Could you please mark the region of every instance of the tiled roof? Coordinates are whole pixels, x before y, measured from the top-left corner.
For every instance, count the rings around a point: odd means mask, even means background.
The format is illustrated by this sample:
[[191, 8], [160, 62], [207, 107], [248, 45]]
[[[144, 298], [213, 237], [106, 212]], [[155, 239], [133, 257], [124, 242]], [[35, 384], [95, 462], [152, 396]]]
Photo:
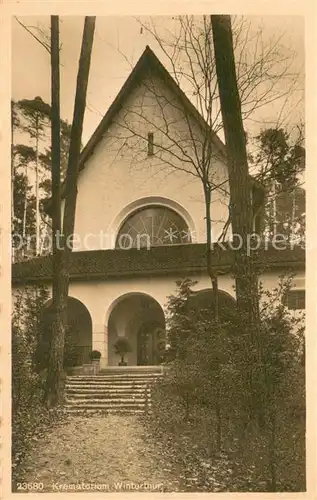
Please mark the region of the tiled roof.
[[[189, 244], [185, 245], [178, 245], [154, 247], [149, 250], [145, 249], [116, 250], [102, 250], [78, 252], [73, 252], [71, 256], [70, 271], [70, 280], [117, 279], [125, 277], [157, 276], [172, 275], [184, 276], [195, 274], [205, 273], [206, 266], [205, 249], [205, 244]], [[305, 251], [300, 247], [284, 250], [277, 250], [272, 247], [259, 253], [258, 261], [261, 271], [277, 269], [286, 270], [305, 269]], [[36, 281], [49, 281], [52, 277], [52, 256], [45, 256], [14, 264], [12, 268], [12, 280], [14, 284]], [[224, 272], [230, 272], [233, 261], [233, 250], [229, 248], [224, 250], [217, 246], [213, 251], [213, 257], [214, 267]]]

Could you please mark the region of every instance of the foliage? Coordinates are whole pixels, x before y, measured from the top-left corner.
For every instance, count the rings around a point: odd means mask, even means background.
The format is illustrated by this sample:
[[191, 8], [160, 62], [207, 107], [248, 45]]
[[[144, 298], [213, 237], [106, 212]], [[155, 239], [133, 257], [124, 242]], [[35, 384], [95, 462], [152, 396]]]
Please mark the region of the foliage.
[[42, 286], [34, 287], [28, 286], [16, 292], [12, 320], [12, 456], [13, 480], [20, 476], [20, 469], [23, 458], [45, 425], [50, 425], [58, 419], [56, 413], [48, 413], [43, 404], [44, 388], [42, 375], [35, 370], [34, 357], [39, 336], [39, 330], [41, 322], [41, 312], [48, 297], [48, 290]]
[[[16, 172], [13, 181], [13, 198], [15, 210], [15, 216], [12, 221], [12, 233], [17, 236], [13, 242], [17, 250], [21, 250], [20, 241], [26, 241], [26, 235], [34, 234], [35, 228], [35, 198], [32, 192], [32, 188], [25, 173]], [[19, 235], [22, 238], [18, 238]]]
[[305, 232], [305, 191], [300, 185], [300, 177], [303, 173], [305, 168], [305, 149], [303, 143], [302, 131], [299, 126], [299, 134], [295, 139], [290, 137], [285, 129], [276, 127], [262, 130], [256, 138], [257, 153], [250, 157], [252, 163], [259, 171], [258, 178], [266, 188], [267, 196], [264, 216], [265, 220], [266, 232], [271, 235], [282, 234], [290, 238], [304, 238]]
[[93, 360], [99, 360], [101, 357], [101, 352], [97, 350], [93, 350], [90, 354], [90, 358]]
[[132, 349], [128, 339], [124, 337], [119, 337], [116, 341], [114, 345], [115, 353], [121, 355], [127, 354], [127, 353], [132, 351]]
[[51, 113], [51, 109], [50, 105], [44, 102], [40, 96], [36, 96], [35, 98], [30, 100], [24, 99], [18, 101], [17, 105], [20, 110], [25, 117], [32, 123], [32, 129], [27, 128], [33, 138], [37, 138], [38, 131], [33, 129], [33, 128], [38, 129], [43, 132], [47, 122], [50, 118]]
[[121, 360], [119, 364], [125, 365], [124, 357], [127, 353], [132, 351], [132, 349], [128, 339], [124, 337], [119, 337], [116, 341], [114, 345], [114, 349], [115, 353], [121, 356]]
[[[34, 239], [36, 232], [36, 214], [39, 210], [40, 218], [40, 253], [45, 253], [47, 241], [50, 231], [50, 226], [44, 208], [45, 200], [51, 196], [51, 147], [47, 146], [50, 140], [51, 116], [51, 107], [38, 96], [31, 100], [23, 99], [17, 102], [11, 101], [12, 133], [12, 167], [13, 189], [13, 212], [12, 216], [13, 224], [12, 231], [16, 236], [13, 242], [17, 245], [23, 237], [24, 244], [20, 251], [16, 251], [14, 256], [15, 260], [34, 256], [36, 251]], [[66, 120], [61, 120], [61, 177], [64, 181], [67, 167], [71, 127]], [[34, 175], [36, 171], [39, 178], [38, 204], [36, 203]], [[32, 238], [32, 244], [27, 246], [27, 238]], [[19, 144], [17, 140], [23, 141]]]
[[[70, 141], [71, 125], [66, 121], [61, 119], [61, 128], [60, 147], [61, 159], [60, 157], [61, 175], [61, 181], [63, 182], [65, 178], [67, 169], [68, 159], [69, 145]], [[40, 155], [40, 159], [43, 165], [49, 173], [51, 171], [52, 161], [51, 154], [52, 156], [51, 146], [45, 149], [45, 153]], [[51, 178], [47, 178], [49, 188], [46, 188], [47, 195], [51, 195]]]
[[205, 312], [199, 315], [189, 304], [192, 293], [190, 279], [179, 283], [178, 293], [169, 299], [167, 329], [169, 342], [174, 345], [175, 356], [162, 380], [155, 388], [152, 398], [152, 414], [148, 416], [149, 429], [167, 441], [178, 457], [186, 457], [184, 468], [195, 469], [189, 475], [197, 474], [195, 488], [202, 491], [218, 491], [212, 480], [214, 462], [221, 458], [226, 460], [229, 479], [228, 491], [299, 491], [305, 488], [305, 372], [303, 360], [304, 340], [302, 318], [296, 317], [285, 308], [280, 299], [290, 286], [290, 279], [284, 277], [277, 288], [270, 293], [260, 289], [261, 317], [260, 344], [256, 350], [250, 340], [250, 332], [236, 311], [226, 320], [215, 322], [213, 315]]
[[170, 346], [169, 353], [173, 352], [175, 356], [182, 356], [183, 345], [184, 345], [191, 334], [194, 324], [194, 311], [188, 307], [188, 299], [191, 294], [191, 288], [197, 283], [187, 278], [176, 282], [177, 286], [177, 293], [168, 297], [168, 302], [166, 310], [166, 321], [168, 342]]
[[278, 183], [282, 185], [284, 189], [291, 188], [298, 184], [298, 176], [304, 171], [305, 165], [305, 150], [301, 143], [302, 143], [301, 133], [293, 145], [289, 135], [284, 128], [275, 127], [262, 130], [256, 138], [259, 148], [258, 152], [253, 160], [257, 165], [261, 166], [261, 172], [260, 176], [263, 183], [274, 180]]

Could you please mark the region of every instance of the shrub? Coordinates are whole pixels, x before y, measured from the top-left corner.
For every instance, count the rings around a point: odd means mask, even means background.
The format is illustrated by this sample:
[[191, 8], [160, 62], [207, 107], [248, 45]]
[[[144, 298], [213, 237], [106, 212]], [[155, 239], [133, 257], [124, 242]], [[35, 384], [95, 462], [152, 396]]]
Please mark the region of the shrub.
[[[273, 292], [265, 292], [260, 288], [261, 320], [258, 344], [251, 344], [249, 328], [234, 310], [227, 319], [216, 322], [212, 315], [200, 314], [189, 307], [190, 287], [192, 282], [185, 280], [180, 284], [177, 294], [169, 299], [167, 322], [168, 342], [173, 346], [174, 359], [162, 380], [155, 386], [152, 396], [152, 412], [149, 418], [149, 429], [155, 430], [163, 440], [165, 435], [169, 436], [180, 457], [190, 454], [210, 459], [220, 452], [225, 452], [230, 462], [232, 477], [230, 491], [301, 491], [305, 489], [305, 400], [304, 335], [301, 318], [295, 319], [280, 301], [290, 283], [286, 278]], [[206, 488], [206, 480], [202, 479], [202, 491]]]
[[101, 352], [97, 350], [93, 350], [90, 354], [91, 361], [92, 360], [99, 360], [101, 357]]
[[115, 352], [120, 355], [125, 354], [129, 352], [131, 352], [132, 349], [128, 339], [124, 337], [119, 337], [116, 341], [114, 345]]
[[21, 481], [21, 463], [37, 435], [42, 432], [46, 425], [50, 426], [57, 420], [57, 415], [61, 414], [59, 410], [50, 413], [43, 405], [45, 374], [43, 378], [43, 369], [36, 364], [36, 351], [40, 334], [41, 315], [44, 305], [48, 298], [48, 291], [43, 287], [25, 287], [22, 291], [18, 291], [15, 297], [12, 319], [12, 469], [13, 489], [16, 481]]

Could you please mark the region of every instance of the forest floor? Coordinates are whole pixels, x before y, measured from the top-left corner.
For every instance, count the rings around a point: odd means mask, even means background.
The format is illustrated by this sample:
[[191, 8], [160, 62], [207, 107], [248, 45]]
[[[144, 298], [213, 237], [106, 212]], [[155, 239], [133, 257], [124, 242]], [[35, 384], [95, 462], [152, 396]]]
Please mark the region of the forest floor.
[[210, 459], [202, 458], [193, 453], [190, 446], [183, 446], [181, 453], [172, 438], [163, 434], [155, 439], [153, 432], [149, 432], [149, 428], [139, 416], [128, 415], [94, 414], [79, 416], [69, 415], [59, 424], [47, 429], [34, 438], [28, 452], [24, 457], [14, 477], [13, 491], [26, 493], [45, 492], [192, 492], [204, 491], [215, 492], [242, 491], [233, 476], [232, 464], [226, 455], [221, 454]]
[[159, 443], [154, 443], [152, 438], [148, 436], [141, 421], [137, 416], [129, 415], [92, 415], [88, 416], [71, 416], [62, 424], [48, 432], [38, 440], [34, 442], [32, 448], [23, 461], [23, 481], [15, 485], [17, 492], [34, 492], [38, 490], [45, 492], [90, 491], [153, 491], [168, 492], [181, 490], [179, 470], [165, 459], [163, 450]]

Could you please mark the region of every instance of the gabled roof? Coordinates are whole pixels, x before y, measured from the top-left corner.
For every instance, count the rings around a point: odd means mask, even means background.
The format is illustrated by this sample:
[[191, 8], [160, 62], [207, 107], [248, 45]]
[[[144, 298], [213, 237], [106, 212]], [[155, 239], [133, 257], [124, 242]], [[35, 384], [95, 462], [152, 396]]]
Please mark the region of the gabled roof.
[[[109, 250], [103, 250], [72, 252], [70, 263], [70, 279], [82, 281], [91, 280], [117, 280], [125, 278], [148, 276], [148, 277], [172, 275], [178, 277], [193, 275], [206, 275], [206, 244], [188, 244], [183, 245], [160, 246], [149, 249]], [[257, 259], [257, 264], [260, 273], [266, 272], [293, 272], [297, 269], [305, 270], [305, 251], [300, 247], [296, 247], [280, 250], [269, 247], [258, 252]], [[12, 268], [12, 284], [40, 282], [52, 282], [52, 256], [45, 256], [14, 264]], [[212, 266], [220, 272], [227, 273], [231, 271], [233, 262], [234, 251], [228, 246], [224, 249], [215, 245], [212, 254]]]
[[210, 127], [173, 78], [148, 45], [147, 46], [126, 81], [88, 142], [82, 152], [80, 162], [80, 167], [83, 168], [86, 161], [93, 151], [95, 147], [99, 142], [104, 134], [111, 124], [115, 116], [124, 105], [126, 99], [130, 96], [136, 85], [140, 83], [145, 75], [150, 70], [154, 71], [164, 82], [173, 93], [177, 96], [184, 107], [197, 121], [201, 127], [209, 129], [213, 139], [214, 144], [222, 155], [226, 157], [226, 149], [224, 144], [217, 135]]
[[[79, 171], [83, 170], [86, 162], [93, 152], [95, 148], [102, 139], [105, 133], [109, 128], [118, 112], [123, 108], [126, 101], [136, 87], [142, 80], [150, 70], [155, 74], [161, 78], [168, 87], [178, 98], [189, 114], [193, 116], [201, 127], [210, 131], [215, 146], [220, 154], [225, 158], [226, 156], [226, 149], [224, 144], [217, 135], [210, 127], [173, 78], [148, 45], [147, 46], [119, 92], [104, 116], [93, 134], [83, 149], [81, 153], [79, 165]], [[51, 200], [49, 199], [45, 204], [45, 209], [49, 214], [50, 210]], [[62, 196], [64, 196], [63, 188], [62, 190]]]
[[[207, 130], [211, 134], [213, 142], [218, 152], [225, 160], [226, 156], [226, 146], [212, 129], [173, 78], [148, 45], [147, 46], [119, 92], [93, 134], [83, 149], [81, 153], [79, 164], [79, 171], [84, 170], [86, 162], [93, 152], [95, 148], [101, 140], [113, 121], [118, 112], [123, 108], [126, 101], [136, 87], [142, 80], [150, 70], [154, 74], [161, 78], [167, 86], [178, 98], [180, 102], [187, 111], [197, 122], [204, 131]], [[257, 180], [250, 176], [251, 183], [261, 190], [262, 187]], [[51, 200], [50, 198], [44, 205], [46, 211], [50, 214]], [[65, 194], [63, 184], [62, 191], [62, 198]]]

